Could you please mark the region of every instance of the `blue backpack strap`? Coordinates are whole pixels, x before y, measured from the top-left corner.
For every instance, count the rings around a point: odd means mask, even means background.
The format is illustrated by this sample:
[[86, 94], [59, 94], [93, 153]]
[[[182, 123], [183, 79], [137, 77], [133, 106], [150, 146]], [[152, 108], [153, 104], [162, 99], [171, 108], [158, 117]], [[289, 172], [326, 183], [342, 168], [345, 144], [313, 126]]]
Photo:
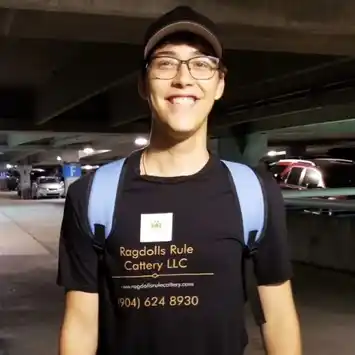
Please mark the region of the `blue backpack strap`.
[[95, 172], [92, 183], [89, 197], [88, 210], [88, 215], [89, 225], [93, 236], [96, 234], [96, 226], [99, 225], [104, 227], [105, 238], [107, 238], [111, 232], [113, 222], [116, 198], [116, 194], [122, 170], [126, 158], [124, 158], [102, 166]]
[[[249, 166], [239, 163], [221, 160], [229, 170], [234, 184], [242, 214], [244, 241], [245, 245], [253, 248], [254, 242], [258, 242], [261, 238], [263, 234], [267, 214], [266, 213], [266, 206], [263, 188], [260, 180], [256, 173]], [[254, 240], [250, 240], [251, 236]]]
[[[266, 225], [267, 211], [267, 205], [261, 181], [253, 169], [246, 165], [234, 162], [222, 161], [228, 168], [235, 187], [236, 194], [242, 215], [244, 239], [245, 246], [248, 247], [246, 256], [251, 256], [257, 248], [256, 242], [260, 241], [263, 235], [264, 229]], [[256, 324], [261, 328], [266, 321], [265, 316], [258, 291], [257, 282], [255, 277], [254, 258], [245, 257], [244, 281], [245, 293], [246, 297], [250, 302], [252, 311]], [[262, 338], [265, 351], [266, 351], [264, 339], [261, 331]]]

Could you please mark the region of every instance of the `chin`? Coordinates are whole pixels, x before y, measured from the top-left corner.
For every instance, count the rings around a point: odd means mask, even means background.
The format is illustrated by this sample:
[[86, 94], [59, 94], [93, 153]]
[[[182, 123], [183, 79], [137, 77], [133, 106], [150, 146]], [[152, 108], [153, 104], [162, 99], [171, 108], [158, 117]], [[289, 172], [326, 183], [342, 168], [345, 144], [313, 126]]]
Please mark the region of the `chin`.
[[172, 130], [178, 132], [192, 132], [197, 130], [201, 126], [202, 122], [195, 119], [191, 117], [178, 117], [174, 116], [176, 117], [168, 117], [164, 122], [167, 127], [169, 127], [169, 130]]
[[196, 112], [194, 113], [190, 112], [183, 115], [179, 114], [173, 114], [164, 110], [159, 113], [156, 111], [154, 116], [155, 120], [155, 124], [159, 127], [169, 135], [173, 137], [176, 136], [184, 137], [188, 137], [192, 135], [204, 126], [204, 122], [208, 119], [196, 119]]
[[199, 117], [199, 115], [192, 113], [186, 113], [185, 115], [177, 114], [179, 115], [173, 114], [168, 114], [165, 119], [164, 122], [172, 128], [178, 131], [189, 131], [194, 130], [196, 129], [202, 125], [204, 120], [202, 119], [196, 118], [196, 116]]
[[199, 130], [200, 126], [196, 126], [190, 127], [192, 126], [187, 127], [183, 127], [179, 126], [180, 127], [173, 126], [169, 126], [169, 130], [168, 128], [169, 134], [170, 136], [176, 139], [182, 140], [190, 138], [192, 136]]

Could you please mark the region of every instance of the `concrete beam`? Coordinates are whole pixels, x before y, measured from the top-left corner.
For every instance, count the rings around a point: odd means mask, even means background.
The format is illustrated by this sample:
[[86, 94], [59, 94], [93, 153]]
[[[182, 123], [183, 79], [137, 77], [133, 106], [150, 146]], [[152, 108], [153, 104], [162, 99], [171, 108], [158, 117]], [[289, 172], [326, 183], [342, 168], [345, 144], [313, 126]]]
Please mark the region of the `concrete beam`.
[[265, 117], [259, 121], [254, 121], [248, 125], [250, 130], [254, 132], [262, 131], [263, 132], [271, 131], [276, 129], [296, 127], [313, 125], [314, 129], [317, 129], [316, 125], [326, 122], [332, 122], [343, 121], [347, 119], [353, 119], [355, 116], [355, 103], [351, 104], [345, 105], [339, 105], [324, 107], [317, 107], [302, 111], [285, 113], [268, 117]]
[[[53, 75], [50, 81], [40, 88], [37, 100], [36, 124], [41, 125], [47, 122], [53, 118], [76, 106], [94, 96], [120, 83], [121, 84], [132, 77], [132, 72], [138, 68], [140, 51], [137, 47], [129, 45], [121, 45], [118, 47], [113, 47], [111, 51], [98, 51], [97, 46], [89, 46], [72, 61], [69, 65]], [[126, 58], [131, 56], [138, 59], [127, 61]]]
[[355, 134], [355, 118], [341, 121], [331, 122], [326, 122], [314, 124], [310, 123], [306, 125], [302, 126], [296, 126], [289, 128], [279, 129], [275, 129], [271, 131], [272, 135], [278, 135], [280, 134], [285, 136], [292, 135], [300, 135], [302, 136], [311, 134], [313, 136], [324, 135], [337, 135], [341, 134], [342, 136], [347, 135]]
[[53, 134], [49, 133], [13, 133], [15, 134], [10, 134], [7, 138], [7, 142], [9, 147], [15, 147], [22, 144], [31, 142], [46, 138], [49, 138], [53, 136]]
[[[306, 151], [309, 151], [308, 147], [309, 148], [329, 149], [335, 147], [339, 147], [343, 146], [347, 148], [353, 147], [355, 144], [353, 139], [337, 139], [333, 138], [325, 139], [324, 138], [320, 139], [314, 138], [316, 139], [306, 139], [308, 138], [298, 136], [291, 140], [289, 139], [281, 140], [283, 139], [273, 139], [269, 142], [275, 146], [279, 146], [288, 147], [293, 145], [291, 144], [298, 144], [302, 143], [303, 145], [307, 147]], [[304, 152], [299, 154], [289, 154], [292, 156], [301, 156], [306, 154]]]
[[62, 138], [54, 138], [52, 145], [53, 148], [59, 148], [65, 146], [78, 145], [83, 146], [98, 147], [102, 147], [108, 149], [112, 147], [120, 144], [124, 144], [127, 142], [131, 142], [135, 139], [131, 137], [135, 137], [137, 135], [125, 134], [121, 134], [123, 135], [117, 134], [85, 134], [81, 135], [74, 135]]
[[112, 127], [115, 127], [120, 125], [129, 123], [145, 118], [149, 120], [150, 114], [148, 103], [139, 96], [138, 91], [138, 76], [130, 80], [125, 87], [120, 86], [110, 91], [108, 96], [109, 98], [110, 115], [110, 119]]
[[53, 147], [55, 146], [49, 145], [43, 145], [37, 144], [39, 145], [29, 145], [21, 146], [11, 147], [7, 145], [0, 145], [0, 151], [3, 152], [9, 152], [7, 151], [16, 152], [21, 152], [46, 151], [50, 151], [48, 150], [55, 151], [60, 151], [73, 150], [73, 148]]
[[[279, 135], [288, 136], [284, 140], [290, 140], [294, 137], [301, 140], [302, 136], [310, 135], [314, 136], [323, 134], [324, 136], [328, 135], [337, 139], [342, 135], [344, 136], [353, 134], [355, 131], [354, 119], [355, 121], [355, 103], [350, 104], [315, 107], [297, 111], [293, 111], [270, 115], [265, 114], [263, 115], [254, 116], [250, 112], [250, 122], [246, 119], [236, 123], [234, 127], [236, 131], [245, 131], [250, 133], [255, 132], [262, 132], [269, 133], [271, 140]], [[224, 136], [225, 128], [221, 127], [211, 126], [211, 131], [215, 137]], [[217, 118], [214, 122], [218, 121]]]
[[41, 150], [37, 151], [23, 151], [19, 153], [17, 153], [9, 159], [9, 162], [12, 163], [21, 163], [31, 164], [32, 162], [36, 162], [36, 158], [35, 160], [36, 155], [41, 153], [43, 151]]
[[25, 151], [40, 150], [44, 150], [48, 149], [48, 145], [35, 145], [21, 146], [17, 146], [13, 147], [6, 145], [0, 145], [0, 150], [1, 152], [14, 151]]
[[[289, 2], [285, 5], [280, 0], [243, 2], [206, 2], [202, 0], [189, 1], [184, 1], [210, 16], [219, 24], [220, 34], [226, 48], [237, 49], [342, 55], [354, 55], [355, 21], [352, 15], [352, 6], [349, 0], [328, 0], [325, 5], [323, 0], [317, 0], [310, 2], [295, 3]], [[139, 0], [129, 2], [106, 0], [90, 1], [48, 1], [0, 0], [0, 23], [5, 23], [2, 29], [0, 25], [0, 36], [19, 38], [31, 38], [64, 39], [74, 41], [130, 43], [141, 44], [144, 31], [153, 18], [177, 5], [176, 1], [170, 0], [149, 3]], [[9, 9], [21, 10], [8, 14]], [[20, 9], [29, 9], [38, 11], [26, 11]]]
[[42, 125], [34, 125], [30, 120], [22, 119], [14, 119], [0, 118], [0, 133], [4, 133], [9, 134], [21, 132], [46, 132], [55, 135], [59, 133], [69, 133], [84, 134], [88, 133], [105, 134], [120, 134], [131, 133], [142, 134], [149, 133], [149, 122], [133, 122], [128, 125], [124, 125], [116, 127], [111, 127], [104, 122], [88, 120], [85, 117], [75, 118], [68, 120], [54, 120]]
[[212, 17], [218, 22], [235, 22], [257, 26], [284, 27], [288, 26], [297, 29], [302, 28], [302, 24], [306, 25], [310, 30], [314, 30], [323, 24], [323, 27], [328, 28], [328, 33], [335, 31], [332, 27], [336, 22], [339, 26], [338, 33], [345, 27], [348, 22], [353, 23], [354, 19], [352, 15], [353, 4], [347, 0], [330, 0], [325, 3], [321, 0], [315, 0], [310, 3], [305, 1], [301, 3], [289, 2], [285, 4], [277, 0], [264, 1], [258, 0], [251, 2], [231, 2], [227, 0], [220, 1], [188, 0], [161, 0], [157, 2], [149, 3], [143, 0], [133, 0], [129, 2], [122, 0], [96, 0], [92, 1], [82, 0], [40, 0], [36, 1], [20, 0], [2, 0], [0, 6], [4, 8], [27, 9], [46, 11], [67, 12], [108, 15], [118, 14], [130, 17], [143, 17], [154, 18], [178, 5], [190, 5]]
[[94, 136], [82, 135], [78, 135], [74, 134], [76, 135], [70, 135], [66, 137], [58, 138], [55, 137], [53, 142], [52, 145], [55, 148], [73, 144], [79, 144], [84, 143], [90, 141], [93, 137]]
[[[214, 127], [219, 128], [243, 124], [252, 125], [254, 130], [270, 130], [278, 128], [280, 124], [286, 127], [291, 127], [298, 124], [298, 120], [303, 118], [307, 114], [316, 115], [317, 111], [324, 113], [325, 111], [328, 118], [324, 118], [324, 121], [341, 120], [345, 118], [354, 117], [354, 109], [355, 95], [352, 82], [349, 77], [349, 82], [332, 84], [326, 85], [315, 90], [308, 88], [294, 92], [284, 93], [278, 96], [252, 102], [230, 109], [224, 115], [214, 122]], [[339, 106], [339, 115], [334, 113]], [[316, 122], [322, 122], [321, 116]], [[333, 117], [329, 117], [330, 111]]]
[[[271, 64], [261, 68], [266, 71], [265, 75], [260, 75], [260, 81], [238, 86], [237, 95], [234, 90], [226, 90], [224, 100], [229, 106], [228, 111], [238, 111], [239, 107], [243, 107], [245, 102], [249, 103], [253, 101], [266, 101], [270, 99], [285, 96], [314, 88], [320, 90], [323, 88], [331, 87], [332, 83], [338, 85], [342, 82], [345, 83], [355, 77], [355, 57], [340, 57], [334, 58], [315, 56], [310, 56], [308, 62], [308, 57], [304, 56], [298, 58], [297, 56], [283, 53], [273, 54], [269, 54], [261, 56], [263, 61]], [[240, 73], [245, 65], [245, 60], [242, 65], [238, 64], [236, 69], [232, 66], [232, 71]], [[239, 81], [239, 77], [234, 78], [228, 75], [227, 82]], [[277, 67], [282, 67], [283, 70], [275, 69], [275, 63]]]

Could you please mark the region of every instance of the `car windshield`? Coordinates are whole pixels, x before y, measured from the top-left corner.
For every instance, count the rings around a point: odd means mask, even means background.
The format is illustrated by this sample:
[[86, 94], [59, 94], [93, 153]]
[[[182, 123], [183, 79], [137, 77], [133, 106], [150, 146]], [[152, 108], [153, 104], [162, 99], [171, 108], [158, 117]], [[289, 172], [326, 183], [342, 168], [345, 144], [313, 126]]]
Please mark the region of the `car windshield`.
[[39, 183], [43, 184], [44, 183], [58, 183], [58, 179], [50, 177], [46, 178], [41, 178], [39, 179]]
[[332, 188], [343, 187], [355, 187], [355, 164], [332, 164], [322, 168], [323, 177], [326, 187]]

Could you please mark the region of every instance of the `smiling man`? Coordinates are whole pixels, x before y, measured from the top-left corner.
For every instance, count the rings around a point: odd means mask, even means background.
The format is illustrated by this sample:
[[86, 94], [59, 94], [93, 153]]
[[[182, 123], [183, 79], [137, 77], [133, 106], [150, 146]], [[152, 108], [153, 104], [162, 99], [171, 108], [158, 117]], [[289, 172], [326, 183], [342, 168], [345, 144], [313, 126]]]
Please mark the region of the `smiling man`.
[[[92, 355], [97, 353], [110, 355], [242, 355], [247, 344], [244, 318], [243, 239], [242, 213], [232, 186], [229, 172], [225, 165], [207, 150], [207, 120], [215, 102], [223, 96], [226, 76], [222, 47], [210, 20], [187, 7], [178, 7], [154, 22], [147, 32], [139, 91], [151, 108], [152, 124], [149, 146], [134, 153], [125, 160], [119, 186], [107, 184], [113, 196], [117, 193], [114, 223], [100, 254], [93, 246], [87, 215], [92, 208], [88, 194], [95, 175], [85, 176], [70, 187], [66, 201], [60, 241], [58, 282], [66, 288], [66, 306], [60, 341], [60, 355]], [[267, 224], [255, 258], [256, 273], [260, 297], [266, 320], [263, 326], [263, 336], [268, 355], [301, 355], [299, 327], [290, 285], [291, 268], [287, 249], [285, 215], [281, 194], [272, 176], [261, 176], [268, 208]], [[106, 208], [109, 201], [101, 201]]]

